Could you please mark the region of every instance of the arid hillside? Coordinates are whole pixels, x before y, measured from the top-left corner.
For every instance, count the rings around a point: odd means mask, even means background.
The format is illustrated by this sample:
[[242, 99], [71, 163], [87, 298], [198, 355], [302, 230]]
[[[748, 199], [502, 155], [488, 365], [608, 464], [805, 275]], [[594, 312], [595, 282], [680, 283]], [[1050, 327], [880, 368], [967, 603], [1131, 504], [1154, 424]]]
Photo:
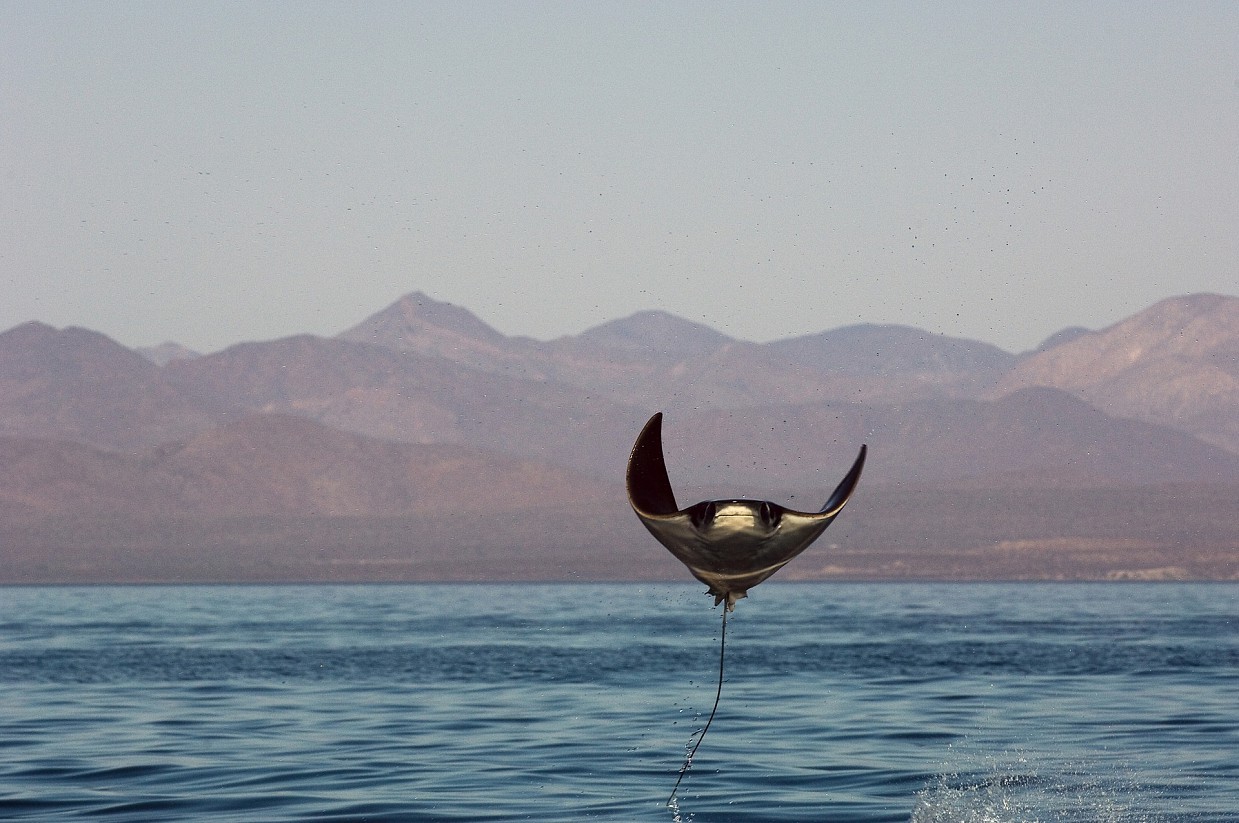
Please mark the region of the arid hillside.
[[652, 411], [664, 411], [667, 463], [682, 500], [721, 496], [769, 497], [802, 509], [820, 505], [864, 442], [871, 452], [859, 490], [846, 512], [813, 549], [784, 572], [789, 578], [1236, 578], [1239, 571], [1239, 298], [1201, 294], [1166, 300], [1104, 331], [1065, 330], [1026, 355], [905, 327], [864, 325], [765, 344], [748, 343], [666, 313], [644, 312], [551, 342], [505, 337], [465, 310], [414, 292], [332, 339], [306, 335], [244, 344], [201, 356], [170, 343], [142, 355], [92, 331], [27, 323], [0, 334], [0, 580], [654, 579], [683, 576], [628, 512], [621, 482], [631, 441]]

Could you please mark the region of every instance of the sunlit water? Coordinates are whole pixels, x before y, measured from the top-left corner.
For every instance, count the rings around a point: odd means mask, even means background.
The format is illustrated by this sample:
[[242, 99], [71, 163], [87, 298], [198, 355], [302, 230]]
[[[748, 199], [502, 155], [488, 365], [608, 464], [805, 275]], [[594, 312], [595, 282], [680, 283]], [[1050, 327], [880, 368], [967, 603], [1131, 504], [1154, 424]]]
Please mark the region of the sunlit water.
[[0, 588], [0, 820], [422, 821], [889, 821], [995, 823], [1034, 821], [1239, 821], [1239, 585], [768, 585], [741, 602], [728, 627], [727, 672], [721, 707], [672, 808], [665, 804], [692, 733], [701, 726], [714, 698], [720, 616], [697, 586], [355, 586]]

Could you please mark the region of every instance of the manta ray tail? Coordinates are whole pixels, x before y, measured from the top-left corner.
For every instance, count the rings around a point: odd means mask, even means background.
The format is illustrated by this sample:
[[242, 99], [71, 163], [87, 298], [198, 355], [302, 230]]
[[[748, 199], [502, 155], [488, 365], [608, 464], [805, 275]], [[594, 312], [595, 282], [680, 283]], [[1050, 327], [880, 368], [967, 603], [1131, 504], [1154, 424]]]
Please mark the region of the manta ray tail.
[[720, 702], [724, 671], [725, 647], [727, 618], [731, 603], [722, 610], [722, 624], [720, 646], [718, 684], [713, 706], [708, 719], [680, 768], [678, 776], [672, 791], [666, 803], [667, 807], [673, 807], [678, 788], [691, 765], [692, 761], [714, 718]]

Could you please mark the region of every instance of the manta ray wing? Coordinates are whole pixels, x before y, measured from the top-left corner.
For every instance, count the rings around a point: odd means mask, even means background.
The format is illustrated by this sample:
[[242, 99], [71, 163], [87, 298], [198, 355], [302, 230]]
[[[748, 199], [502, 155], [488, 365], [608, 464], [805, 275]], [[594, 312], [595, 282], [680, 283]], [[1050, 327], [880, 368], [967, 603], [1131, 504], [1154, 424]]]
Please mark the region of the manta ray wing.
[[634, 444], [627, 467], [626, 482], [630, 503], [637, 512], [646, 516], [670, 515], [677, 513], [678, 508], [666, 469], [661, 440], [661, 429], [662, 413], [655, 413], [647, 423]]
[[629, 461], [626, 480], [630, 505], [647, 529], [702, 582], [706, 584], [717, 603], [726, 601], [728, 610], [754, 586], [768, 578], [817, 539], [846, 504], [858, 482], [868, 450], [863, 445], [854, 464], [820, 512], [808, 513], [791, 510], [768, 501], [733, 499], [704, 501], [681, 511], [677, 506], [666, 469], [661, 440], [661, 412], [651, 417], [637, 439]]

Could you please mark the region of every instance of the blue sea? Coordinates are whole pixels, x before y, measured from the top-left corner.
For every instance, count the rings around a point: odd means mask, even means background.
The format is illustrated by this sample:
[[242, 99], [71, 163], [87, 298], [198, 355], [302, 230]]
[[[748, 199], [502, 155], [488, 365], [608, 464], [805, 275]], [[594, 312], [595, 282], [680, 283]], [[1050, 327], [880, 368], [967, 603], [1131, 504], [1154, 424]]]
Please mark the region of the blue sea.
[[721, 614], [698, 585], [411, 585], [407, 586], [0, 587], [0, 820], [153, 821], [912, 821], [916, 823], [1007, 823], [1039, 821], [1239, 821], [1239, 586], [1226, 584], [872, 585], [769, 583], [756, 588], [728, 619], [725, 681], [718, 714], [671, 806], [666, 802], [687, 750], [715, 700]]

